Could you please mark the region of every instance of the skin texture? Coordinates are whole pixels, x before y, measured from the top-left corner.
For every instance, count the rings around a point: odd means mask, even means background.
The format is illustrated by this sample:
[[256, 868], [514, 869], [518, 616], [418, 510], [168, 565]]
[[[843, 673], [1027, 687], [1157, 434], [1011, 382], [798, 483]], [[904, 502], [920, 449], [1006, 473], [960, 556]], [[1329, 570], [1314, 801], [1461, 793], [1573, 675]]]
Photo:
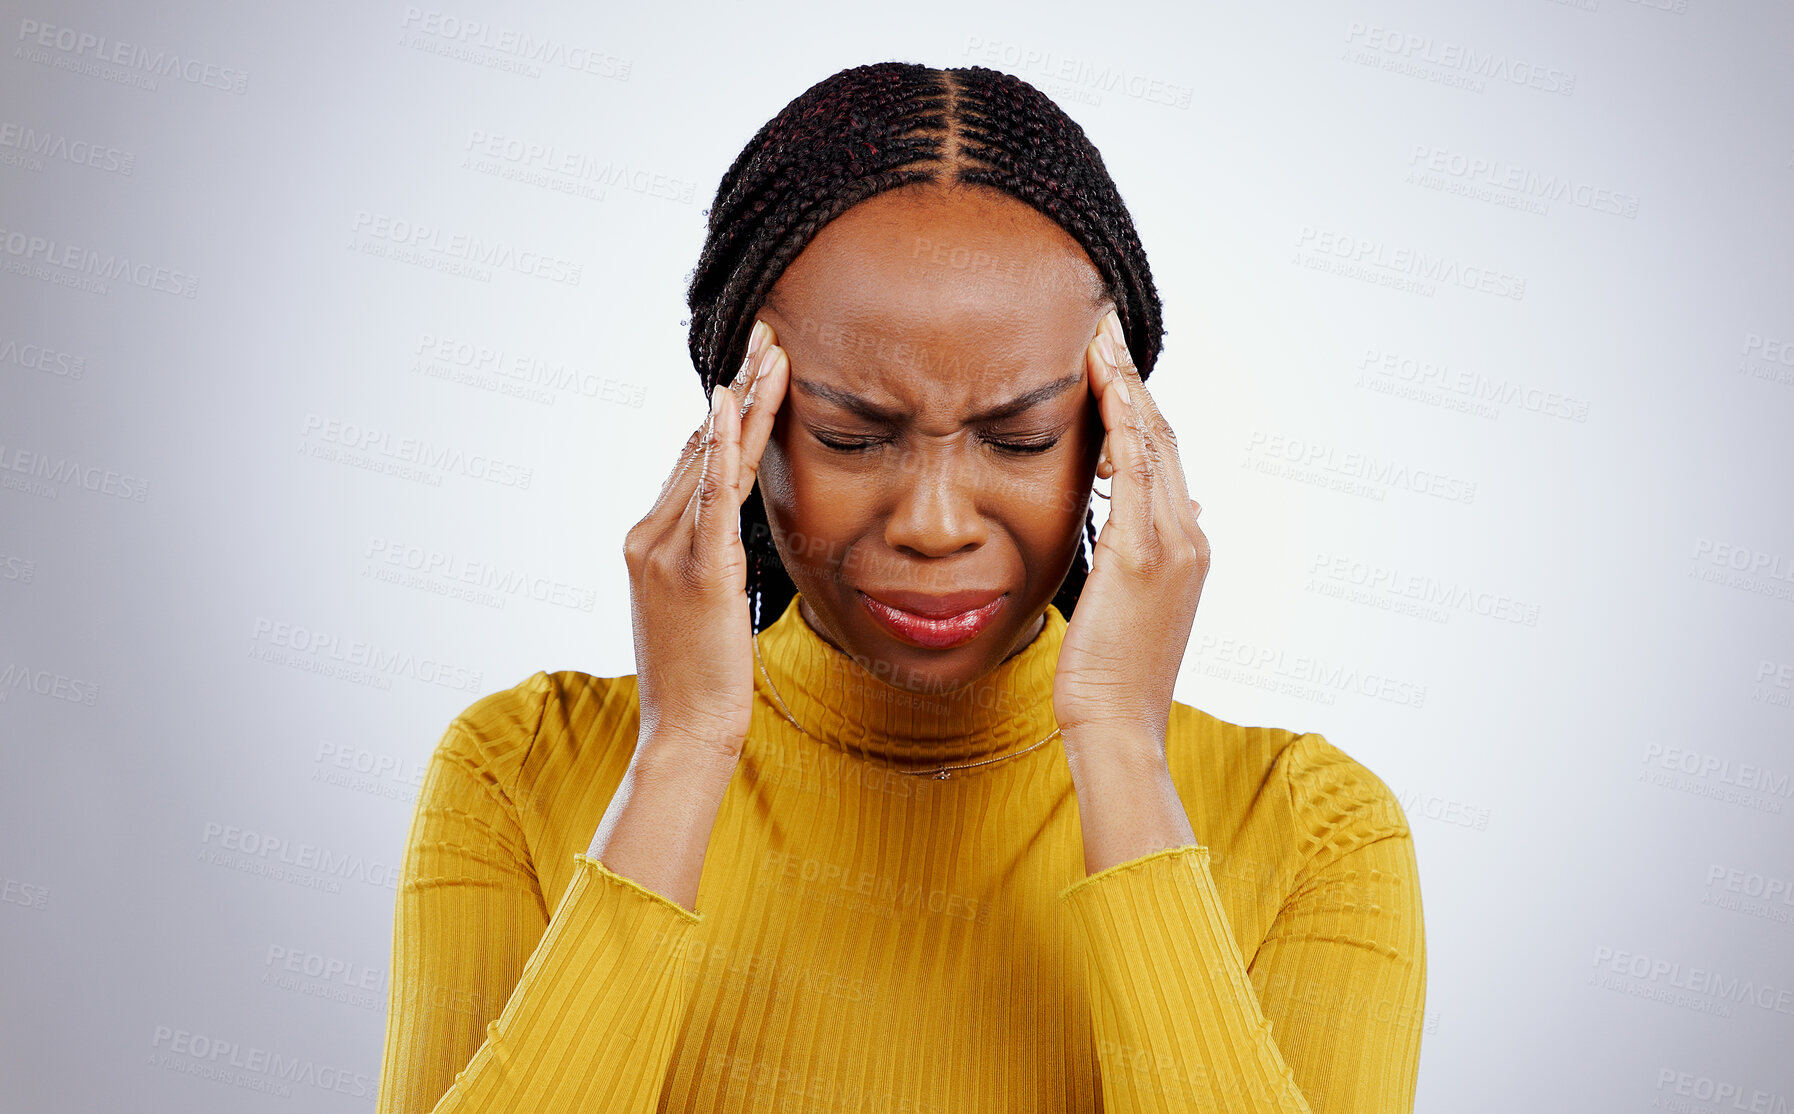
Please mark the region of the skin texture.
[[[780, 277], [759, 316], [773, 327], [790, 360], [792, 376], [759, 468], [761, 491], [786, 570], [801, 593], [801, 615], [814, 631], [891, 686], [917, 694], [950, 694], [972, 684], [1031, 642], [1077, 551], [1103, 435], [1095, 399], [1085, 387], [1084, 350], [1109, 304], [1097, 273], [1075, 241], [1044, 214], [992, 190], [908, 187], [861, 202], [825, 227]], [[973, 588], [1009, 593], [994, 623], [968, 644], [944, 650], [915, 647], [893, 636], [859, 601], [861, 587], [940, 593]], [[978, 423], [971, 416], [1037, 388], [1058, 384], [1058, 393], [1008, 418]], [[830, 390], [855, 394], [899, 419], [869, 419], [828, 395]], [[1029, 454], [999, 445], [1051, 445]], [[823, 441], [865, 446], [845, 452]]]
[[[1139, 378], [1093, 266], [1067, 232], [1026, 204], [985, 188], [910, 186], [862, 201], [825, 227], [780, 277], [764, 306], [736, 381], [714, 391], [710, 416], [689, 438], [653, 507], [626, 536], [642, 728], [631, 763], [594, 835], [589, 854], [617, 873], [692, 908], [716, 814], [738, 761], [752, 715], [754, 664], [738, 510], [759, 482], [781, 557], [804, 598], [803, 618], [815, 631], [924, 709], [933, 700], [944, 712], [1005, 694], [980, 691], [988, 672], [1032, 641], [1078, 545], [1093, 475], [1112, 479], [1112, 505], [1055, 669], [1053, 707], [1080, 806], [1087, 871], [1092, 873], [1151, 852], [1197, 842], [1170, 775], [1165, 745], [1173, 688], [1209, 564], [1209, 546], [1186, 488], [1173, 432]], [[947, 651], [913, 647], [884, 631], [854, 596], [859, 586], [938, 593], [967, 588], [1007, 591], [1010, 601], [976, 639]], [[975, 421], [972, 414], [1059, 381], [1066, 389], [1004, 420]], [[845, 391], [889, 412], [875, 421], [839, 405]], [[1034, 454], [1006, 451], [991, 441], [1052, 446]], [[822, 441], [878, 443], [858, 454]]]

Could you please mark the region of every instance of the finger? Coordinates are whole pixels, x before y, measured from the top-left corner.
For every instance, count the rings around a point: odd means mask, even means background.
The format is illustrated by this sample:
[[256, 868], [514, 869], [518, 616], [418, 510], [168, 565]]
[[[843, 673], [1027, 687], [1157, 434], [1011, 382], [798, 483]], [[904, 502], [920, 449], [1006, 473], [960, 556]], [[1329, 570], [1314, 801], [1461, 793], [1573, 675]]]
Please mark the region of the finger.
[[663, 485], [656, 504], [644, 518], [643, 522], [656, 522], [664, 528], [678, 519], [684, 512], [701, 473], [706, 443], [712, 432], [712, 422], [708, 415], [688, 439], [672, 471]]
[[733, 394], [720, 383], [713, 389], [711, 422], [713, 433], [707, 444], [700, 476], [690, 500], [689, 511], [692, 523], [691, 543], [693, 556], [702, 561], [721, 561], [729, 545], [739, 539], [739, 502], [735, 496], [739, 466], [740, 420], [731, 404]]
[[[671, 520], [684, 513], [690, 502], [702, 464], [705, 444], [710, 436], [714, 419], [707, 413], [705, 420], [687, 441], [673, 472], [663, 486], [655, 507], [648, 517], [659, 517]], [[729, 390], [739, 394], [751, 391], [752, 379], [762, 353], [762, 341], [770, 335], [770, 326], [758, 320], [750, 335], [749, 346]]]
[[1128, 387], [1110, 363], [1099, 337], [1086, 346], [1086, 359], [1097, 395], [1099, 412], [1107, 431], [1106, 442], [1112, 469], [1109, 516], [1099, 540], [1114, 527], [1122, 537], [1109, 539], [1112, 543], [1124, 539], [1150, 539], [1153, 535], [1152, 508], [1156, 466], [1139, 428], [1139, 417], [1132, 403], [1124, 395]]
[[751, 330], [746, 351], [730, 386], [740, 396], [744, 394], [757, 371], [760, 357], [766, 344], [772, 339], [771, 326], [763, 320], [757, 318]]
[[695, 459], [699, 457], [708, 422], [706, 417], [706, 422], [694, 430], [681, 450], [674, 466], [663, 483], [655, 504], [656, 510], [665, 504], [669, 493], [677, 484]]
[[737, 506], [744, 502], [753, 489], [764, 450], [768, 442], [789, 381], [789, 357], [767, 325], [768, 335], [764, 349], [737, 407], [737, 416], [741, 423], [740, 464], [738, 474]]
[[1181, 460], [1177, 450], [1176, 435], [1151, 393], [1140, 378], [1117, 314], [1112, 309], [1102, 323], [1102, 328], [1112, 343], [1118, 369], [1139, 412], [1143, 431], [1165, 465], [1164, 481], [1167, 492], [1181, 502], [1187, 502], [1189, 497], [1184, 487]]
[[1116, 313], [1112, 310], [1104, 319], [1101, 327], [1112, 343], [1120, 375], [1139, 411], [1142, 434], [1158, 470], [1156, 495], [1163, 498], [1155, 502], [1156, 516], [1183, 523], [1186, 533], [1195, 523], [1187, 512], [1190, 499], [1175, 433], [1155, 399], [1140, 378]]

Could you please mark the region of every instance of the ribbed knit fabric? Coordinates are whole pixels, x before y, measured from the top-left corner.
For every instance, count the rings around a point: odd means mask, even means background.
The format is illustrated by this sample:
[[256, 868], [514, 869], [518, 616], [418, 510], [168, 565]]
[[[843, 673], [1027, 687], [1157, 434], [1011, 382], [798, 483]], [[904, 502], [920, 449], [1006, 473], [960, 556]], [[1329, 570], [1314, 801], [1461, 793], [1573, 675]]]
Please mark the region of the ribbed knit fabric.
[[764, 665], [798, 732], [762, 678], [744, 751], [713, 828], [694, 911], [615, 873], [584, 853], [630, 761], [639, 724], [636, 678], [541, 672], [476, 702], [451, 723], [432, 758], [410, 830], [396, 912], [392, 987], [378, 1112], [866, 1111], [875, 1114], [1034, 1111], [1258, 1111], [1387, 1114], [1412, 1110], [1426, 988], [1422, 910], [1412, 839], [1398, 802], [1379, 779], [1317, 735], [1231, 725], [1184, 704], [1173, 704], [1167, 743], [1171, 773], [1198, 840], [1085, 875], [1080, 814], [1061, 741], [938, 781], [895, 771], [1015, 753], [1053, 732], [1052, 683], [1067, 620], [1051, 606], [1040, 634], [992, 675], [1002, 699], [966, 702], [945, 722], [920, 718], [905, 692], [868, 673], [809, 629], [795, 600], [759, 638]]

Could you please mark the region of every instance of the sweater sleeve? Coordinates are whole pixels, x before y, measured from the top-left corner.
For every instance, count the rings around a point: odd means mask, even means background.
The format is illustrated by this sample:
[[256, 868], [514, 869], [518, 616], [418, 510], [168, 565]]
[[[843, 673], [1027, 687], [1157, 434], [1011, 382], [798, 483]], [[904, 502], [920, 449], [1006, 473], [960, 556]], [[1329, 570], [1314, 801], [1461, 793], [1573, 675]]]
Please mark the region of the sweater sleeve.
[[377, 1114], [460, 1114], [520, 1110], [596, 1109], [645, 1113], [655, 1111], [689, 992], [680, 964], [699, 915], [577, 853], [572, 879], [549, 919], [519, 818], [512, 775], [533, 742], [553, 683], [539, 672], [515, 688], [483, 698], [451, 723], [432, 757], [411, 822], [396, 904], [391, 991]]
[[1105, 1110], [1115, 1113], [1221, 1111], [1290, 1114], [1384, 1114], [1412, 1111], [1425, 991], [1424, 941], [1416, 863], [1410, 834], [1393, 795], [1378, 780], [1316, 736], [1303, 736], [1290, 763], [1295, 768], [1317, 759], [1326, 774], [1292, 768], [1291, 801], [1305, 860], [1265, 939], [1250, 960], [1241, 954], [1210, 870], [1208, 848], [1199, 844], [1157, 851], [1079, 879], [1060, 893], [1086, 941], [1092, 1016]]

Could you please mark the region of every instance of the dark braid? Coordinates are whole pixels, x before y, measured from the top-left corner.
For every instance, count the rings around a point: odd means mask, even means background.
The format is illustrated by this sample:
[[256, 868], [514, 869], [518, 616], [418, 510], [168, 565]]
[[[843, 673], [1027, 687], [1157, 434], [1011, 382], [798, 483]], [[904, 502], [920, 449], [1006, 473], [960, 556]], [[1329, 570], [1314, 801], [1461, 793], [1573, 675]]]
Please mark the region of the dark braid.
[[[689, 350], [706, 397], [716, 384], [729, 382], [743, 358], [756, 313], [782, 273], [825, 225], [859, 201], [911, 183], [966, 183], [992, 187], [1034, 207], [1065, 229], [1084, 248], [1114, 303], [1142, 381], [1150, 375], [1163, 341], [1161, 306], [1142, 245], [1116, 186], [1082, 128], [1034, 86], [1014, 76], [983, 67], [936, 69], [913, 63], [885, 62], [842, 70], [801, 93], [755, 134], [722, 177], [708, 217], [707, 238], [689, 283]], [[741, 537], [748, 560], [748, 592], [755, 631], [777, 619], [797, 592], [777, 553], [758, 485], [741, 506]], [[1082, 544], [1052, 603], [1070, 618], [1090, 568]], [[1085, 539], [1093, 550], [1096, 538], [1093, 512], [1086, 516]]]

